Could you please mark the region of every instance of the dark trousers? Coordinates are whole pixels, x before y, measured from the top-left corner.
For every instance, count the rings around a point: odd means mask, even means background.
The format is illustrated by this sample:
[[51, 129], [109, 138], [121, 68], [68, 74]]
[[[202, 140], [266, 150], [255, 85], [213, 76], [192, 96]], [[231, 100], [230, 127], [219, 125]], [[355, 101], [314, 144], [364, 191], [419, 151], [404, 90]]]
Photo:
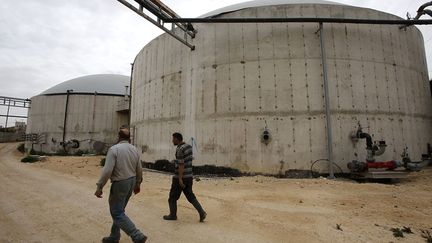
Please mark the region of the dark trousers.
[[173, 178], [168, 201], [169, 202], [170, 214], [172, 216], [176, 216], [177, 214], [177, 201], [180, 197], [182, 192], [183, 192], [189, 202], [193, 205], [200, 215], [204, 213], [204, 211], [193, 192], [193, 179], [192, 177], [190, 178], [183, 178], [183, 182], [185, 186], [185, 188], [181, 188], [178, 178]]

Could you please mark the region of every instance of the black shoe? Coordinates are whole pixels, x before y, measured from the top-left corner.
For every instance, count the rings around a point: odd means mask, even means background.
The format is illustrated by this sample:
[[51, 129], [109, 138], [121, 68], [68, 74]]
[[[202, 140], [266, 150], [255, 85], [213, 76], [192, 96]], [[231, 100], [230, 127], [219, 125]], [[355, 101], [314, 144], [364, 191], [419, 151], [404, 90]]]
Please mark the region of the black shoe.
[[204, 212], [200, 214], [200, 222], [204, 222], [205, 218], [206, 218], [207, 214], [208, 213]]
[[108, 237], [104, 237], [102, 240], [102, 243], [119, 243], [119, 241], [117, 240], [112, 240], [112, 239]]
[[162, 217], [164, 218], [162, 219], [167, 220], [177, 220], [177, 216], [170, 215], [166, 215]]
[[140, 240], [136, 241], [133, 242], [136, 243], [145, 243], [147, 239], [147, 236], [143, 236], [145, 237]]

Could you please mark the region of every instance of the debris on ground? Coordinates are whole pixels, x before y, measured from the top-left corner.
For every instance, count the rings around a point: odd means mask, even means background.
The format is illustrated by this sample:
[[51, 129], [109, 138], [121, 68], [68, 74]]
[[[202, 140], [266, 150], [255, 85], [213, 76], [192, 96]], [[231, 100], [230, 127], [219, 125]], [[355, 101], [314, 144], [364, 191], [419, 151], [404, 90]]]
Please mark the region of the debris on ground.
[[391, 230], [393, 233], [394, 237], [399, 237], [403, 238], [404, 237], [403, 232], [400, 228], [391, 228]]
[[421, 230], [422, 234], [420, 235], [424, 238], [425, 238], [427, 243], [432, 243], [432, 237], [431, 233], [427, 230]]
[[413, 234], [413, 233], [410, 227], [403, 226], [402, 230], [401, 231], [408, 234]]
[[343, 231], [341, 227], [341, 224], [336, 224], [336, 229], [342, 231]]

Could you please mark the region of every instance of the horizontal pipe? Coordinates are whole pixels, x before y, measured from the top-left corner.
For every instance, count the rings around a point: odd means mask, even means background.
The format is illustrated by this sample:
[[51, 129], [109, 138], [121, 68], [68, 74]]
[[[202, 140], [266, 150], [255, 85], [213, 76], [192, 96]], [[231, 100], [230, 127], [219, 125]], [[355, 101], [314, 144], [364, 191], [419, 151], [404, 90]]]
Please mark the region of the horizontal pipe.
[[21, 118], [29, 118], [27, 116], [23, 116], [13, 115], [0, 115], [0, 117], [6, 117]]
[[169, 23], [277, 23], [286, 22], [309, 23], [338, 23], [361, 24], [375, 24], [398, 25], [427, 25], [432, 24], [432, 20], [395, 20], [373, 19], [361, 19], [339, 18], [306, 18], [301, 17], [297, 18], [174, 18], [164, 19], [164, 22]]

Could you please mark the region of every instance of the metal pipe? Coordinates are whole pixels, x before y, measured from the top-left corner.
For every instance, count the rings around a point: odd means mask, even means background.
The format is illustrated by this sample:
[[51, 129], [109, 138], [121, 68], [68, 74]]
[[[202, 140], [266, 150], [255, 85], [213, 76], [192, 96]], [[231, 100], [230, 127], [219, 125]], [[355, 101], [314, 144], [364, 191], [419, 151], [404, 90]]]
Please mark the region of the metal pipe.
[[129, 88], [130, 86], [129, 93], [129, 103], [128, 120], [128, 126], [130, 130], [131, 124], [131, 110], [132, 112], [131, 108], [132, 90], [132, 79], [133, 75], [134, 63], [131, 63], [131, 68], [130, 83]]
[[10, 104], [11, 100], [9, 98], [8, 105], [8, 106], [6, 118], [5, 128], [9, 127], [8, 126], [8, 121], [10, 109]]
[[320, 22], [319, 25], [320, 29], [319, 29], [321, 52], [322, 63], [323, 73], [324, 88], [325, 106], [326, 119], [327, 131], [327, 140], [329, 168], [329, 177], [330, 179], [334, 179], [333, 161], [333, 151], [332, 132], [331, 115], [330, 104], [330, 97], [328, 84], [327, 69], [326, 56], [324, 40], [324, 27], [322, 22]]
[[21, 118], [29, 118], [26, 116], [12, 115], [0, 115], [0, 117], [6, 117]]
[[[141, 11], [126, 1], [124, 0], [116, 0], [121, 3], [139, 15], [158, 27], [173, 37], [193, 50], [195, 49], [195, 47], [179, 37], [163, 26], [158, 24], [158, 22], [154, 20], [150, 17], [145, 14]], [[164, 18], [163, 20], [166, 22]]]
[[417, 14], [415, 18], [414, 18], [415, 20], [419, 19], [422, 15], [427, 14], [429, 14], [430, 10], [425, 10], [426, 7], [432, 6], [432, 1], [426, 3], [422, 5], [421, 5], [417, 11]]
[[66, 131], [67, 119], [68, 109], [69, 97], [70, 93], [74, 90], [67, 90], [66, 103], [65, 107], [64, 120], [63, 129], [62, 142], [64, 150], [66, 151], [66, 145], [65, 141]]
[[365, 148], [369, 149], [372, 149], [373, 142], [372, 141], [372, 137], [367, 133], [365, 133], [360, 130], [357, 133], [357, 138], [363, 139], [364, 138], [366, 139], [366, 143], [367, 147]]
[[93, 100], [93, 106], [92, 123], [92, 129], [90, 134], [90, 138], [93, 139], [93, 135], [95, 134], [95, 126], [96, 110], [97, 94], [96, 90], [94, 93]]
[[402, 19], [398, 20], [372, 19], [361, 19], [339, 18], [324, 18], [300, 17], [298, 18], [178, 18], [162, 19], [167, 23], [268, 23], [289, 22], [312, 23], [335, 23], [358, 24], [375, 24], [398, 25], [425, 25], [432, 24], [432, 20], [406, 20]]

